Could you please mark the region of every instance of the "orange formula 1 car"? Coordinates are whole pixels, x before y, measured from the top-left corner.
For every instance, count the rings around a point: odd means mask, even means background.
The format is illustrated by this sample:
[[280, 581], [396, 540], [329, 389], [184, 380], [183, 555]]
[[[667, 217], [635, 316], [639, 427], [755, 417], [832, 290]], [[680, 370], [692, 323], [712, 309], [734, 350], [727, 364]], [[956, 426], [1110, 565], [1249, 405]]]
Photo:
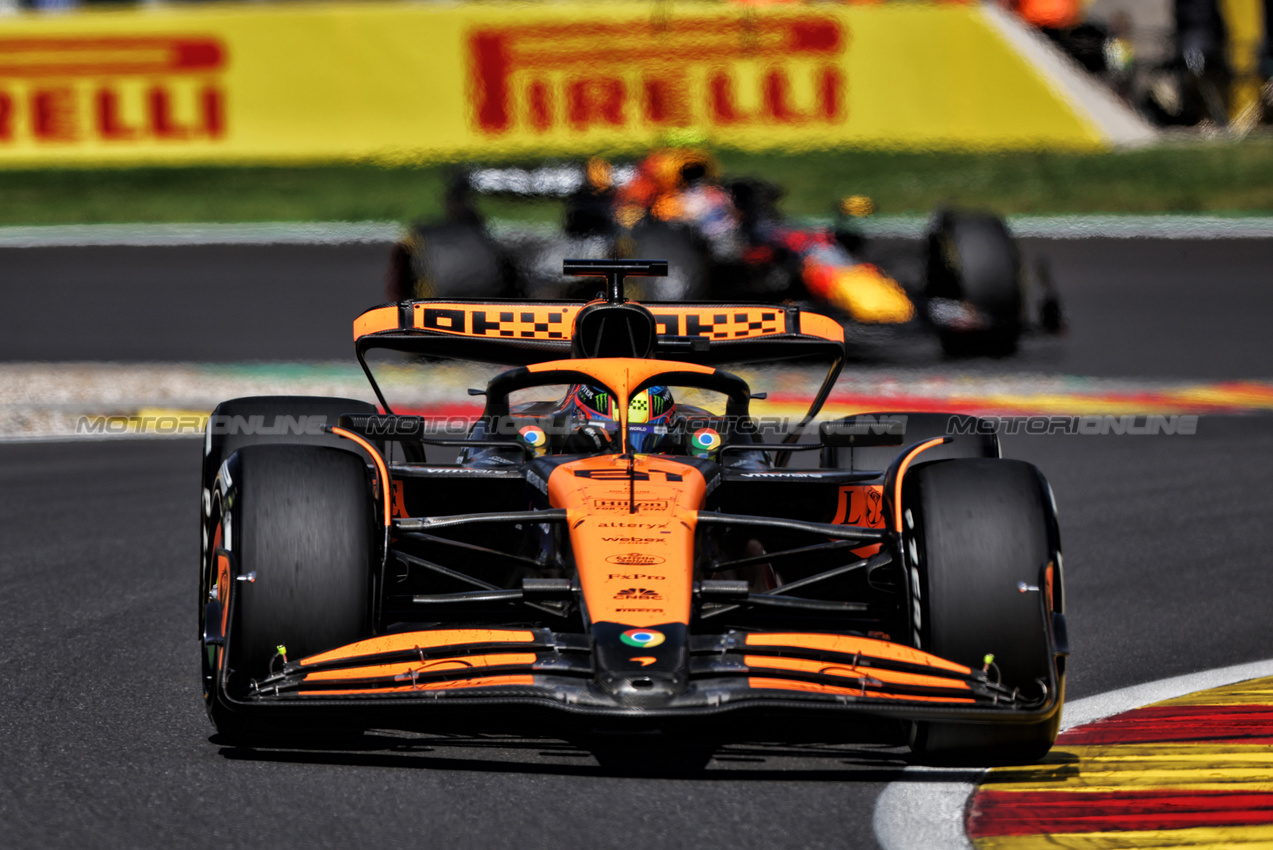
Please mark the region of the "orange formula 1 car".
[[[412, 300], [370, 309], [354, 322], [356, 351], [381, 403], [306, 397], [245, 398], [220, 404], [209, 422], [203, 471], [203, 537], [199, 605], [203, 688], [208, 714], [228, 738], [269, 740], [303, 729], [353, 728], [649, 731], [739, 728], [751, 736], [908, 744], [923, 759], [980, 763], [1035, 760], [1049, 750], [1060, 722], [1066, 650], [1059, 537], [1049, 486], [1031, 464], [1000, 458], [997, 438], [975, 422], [928, 415], [876, 414], [824, 422], [807, 433], [845, 361], [840, 324], [793, 307], [747, 304], [635, 303], [623, 297], [623, 276], [666, 274], [664, 260], [567, 260], [566, 273], [606, 277], [608, 296], [589, 303]], [[722, 365], [730, 363], [779, 391], [787, 365], [820, 361], [827, 373], [802, 416], [791, 426], [753, 415], [765, 393]], [[480, 417], [463, 419], [468, 397], [480, 398]], [[450, 435], [435, 425], [459, 418], [466, 428]]]

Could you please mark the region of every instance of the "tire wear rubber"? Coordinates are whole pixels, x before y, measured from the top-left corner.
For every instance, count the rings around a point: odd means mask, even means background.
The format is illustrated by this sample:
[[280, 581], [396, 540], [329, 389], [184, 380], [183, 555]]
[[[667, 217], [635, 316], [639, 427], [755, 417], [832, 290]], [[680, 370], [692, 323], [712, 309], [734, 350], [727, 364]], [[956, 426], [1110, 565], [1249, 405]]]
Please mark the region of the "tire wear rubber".
[[[226, 646], [231, 695], [268, 674], [278, 646], [285, 645], [288, 658], [300, 658], [369, 637], [371, 628], [373, 505], [365, 462], [355, 454], [326, 447], [295, 445], [260, 445], [241, 448], [231, 460], [234, 496], [231, 512], [232, 548], [240, 577], [255, 572], [254, 581], [232, 581], [233, 613]], [[211, 713], [219, 731], [228, 735], [269, 731], [267, 726], [244, 720], [216, 703]]]
[[[1052, 664], [1039, 591], [1021, 592], [1017, 583], [1038, 587], [1041, 567], [1059, 553], [1059, 541], [1047, 484], [1036, 467], [1023, 461], [995, 459], [954, 459], [915, 466], [904, 482], [903, 504], [911, 516], [904, 545], [916, 544], [920, 621], [917, 629], [921, 649], [979, 670], [987, 654], [992, 654], [1002, 683], [1032, 697], [1040, 695]], [[921, 760], [940, 763], [993, 764], [1032, 762], [1044, 756], [1054, 741], [1060, 724], [1060, 710], [1049, 720], [1033, 724], [918, 722], [912, 749]]]
[[1002, 219], [992, 214], [947, 211], [939, 213], [928, 241], [926, 296], [969, 302], [991, 323], [989, 327], [977, 330], [960, 330], [938, 327], [938, 335], [945, 354], [954, 357], [988, 356], [999, 357], [1011, 355], [1017, 348], [1023, 325], [1024, 295], [1022, 290], [1019, 253]]

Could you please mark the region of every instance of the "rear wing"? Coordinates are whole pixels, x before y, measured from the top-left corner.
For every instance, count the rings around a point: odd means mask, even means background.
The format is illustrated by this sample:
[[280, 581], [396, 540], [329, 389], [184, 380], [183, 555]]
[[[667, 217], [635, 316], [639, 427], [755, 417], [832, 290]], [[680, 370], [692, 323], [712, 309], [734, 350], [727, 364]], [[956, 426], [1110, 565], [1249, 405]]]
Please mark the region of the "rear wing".
[[[356, 319], [353, 327], [355, 344], [360, 352], [372, 347], [384, 347], [513, 365], [527, 365], [569, 356], [575, 319], [588, 303], [580, 301], [458, 300], [412, 300], [370, 308]], [[653, 316], [657, 330], [656, 356], [710, 365], [714, 362], [781, 359], [816, 353], [812, 349], [841, 354], [844, 337], [842, 325], [830, 318], [786, 305], [739, 303], [658, 302], [642, 304]]]
[[[353, 329], [357, 357], [386, 413], [390, 409], [365, 359], [371, 349], [388, 349], [420, 356], [477, 361], [520, 367], [570, 357], [576, 317], [599, 302], [498, 300], [428, 300], [405, 301], [371, 308], [356, 318]], [[651, 357], [710, 366], [727, 363], [764, 362], [815, 356], [829, 364], [828, 372], [801, 423], [788, 437], [793, 441], [824, 405], [845, 361], [844, 329], [836, 320], [789, 305], [738, 303], [655, 302], [641, 305], [653, 318], [656, 334]]]
[[[570, 163], [529, 168], [514, 167], [476, 168], [467, 170], [459, 174], [460, 186], [479, 195], [499, 195], [526, 198], [566, 198], [586, 189], [593, 188], [589, 182], [587, 168], [583, 163]], [[614, 165], [607, 168], [607, 178], [610, 186], [621, 186], [632, 180], [638, 171], [634, 165]]]

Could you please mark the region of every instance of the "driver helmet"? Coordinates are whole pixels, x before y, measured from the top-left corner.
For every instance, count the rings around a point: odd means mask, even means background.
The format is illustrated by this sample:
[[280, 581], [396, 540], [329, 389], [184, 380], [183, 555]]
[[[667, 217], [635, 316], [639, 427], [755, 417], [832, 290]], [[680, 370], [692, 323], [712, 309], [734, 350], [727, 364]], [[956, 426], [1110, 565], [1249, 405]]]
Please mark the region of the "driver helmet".
[[676, 192], [701, 181], [714, 182], [716, 178], [716, 164], [711, 155], [705, 150], [684, 147], [659, 149], [647, 157], [644, 170], [652, 180], [656, 189], [660, 193]]
[[[651, 386], [636, 393], [630, 398], [628, 407], [629, 439], [633, 451], [640, 453], [656, 451], [659, 444], [667, 434], [675, 414], [675, 402], [670, 389], [665, 386]], [[568, 397], [568, 407], [572, 415], [589, 423], [617, 430], [617, 399], [607, 390], [591, 385], [581, 384], [574, 387]]]

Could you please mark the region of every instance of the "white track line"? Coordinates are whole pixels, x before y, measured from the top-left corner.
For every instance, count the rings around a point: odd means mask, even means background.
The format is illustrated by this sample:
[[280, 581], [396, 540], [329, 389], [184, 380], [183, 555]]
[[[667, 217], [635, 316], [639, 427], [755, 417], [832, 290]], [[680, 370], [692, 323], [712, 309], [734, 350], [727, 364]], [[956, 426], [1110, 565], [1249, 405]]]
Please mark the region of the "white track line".
[[[386, 221], [300, 223], [296, 222], [153, 224], [109, 224], [0, 227], [0, 248], [96, 247], [105, 246], [149, 247], [212, 245], [321, 245], [393, 243], [405, 232], [404, 224]], [[1009, 216], [1009, 227], [1016, 236], [1055, 239], [1113, 238], [1128, 239], [1273, 239], [1273, 217], [1236, 217], [1180, 215], [1097, 215]], [[928, 218], [919, 216], [886, 216], [862, 221], [860, 227], [867, 236], [911, 238], [923, 237], [929, 227]], [[489, 224], [497, 236], [515, 235], [553, 237], [560, 229], [549, 223], [524, 223], [495, 220]], [[828, 218], [811, 217], [798, 220], [809, 225], [828, 225]]]
[[[1273, 239], [1273, 217], [1248, 216], [1240, 217], [1181, 215], [1121, 215], [1088, 214], [1049, 216], [1022, 215], [1006, 217], [1013, 236], [1049, 239], [1084, 239], [1091, 238], [1180, 240], [1255, 239]], [[928, 232], [928, 219], [916, 216], [893, 216], [864, 220], [860, 225], [866, 236], [903, 238], [920, 238]], [[809, 219], [813, 223], [829, 224], [831, 219]]]
[[404, 227], [397, 222], [365, 221], [361, 222], [265, 222], [261, 223], [111, 224], [0, 227], [0, 248], [78, 247], [83, 246], [124, 246], [147, 247], [207, 245], [334, 244], [369, 243], [391, 243], [401, 236]]
[[[964, 816], [967, 802], [984, 770], [955, 770], [940, 768], [912, 767], [905, 770], [918, 778], [890, 783], [877, 800], [873, 822], [876, 839], [884, 850], [931, 850], [935, 848], [972, 848], [964, 830]], [[1062, 731], [1150, 704], [1255, 678], [1273, 676], [1273, 659], [1210, 670], [1129, 687], [1065, 703]], [[917, 777], [925, 773], [957, 780], [927, 782]]]

